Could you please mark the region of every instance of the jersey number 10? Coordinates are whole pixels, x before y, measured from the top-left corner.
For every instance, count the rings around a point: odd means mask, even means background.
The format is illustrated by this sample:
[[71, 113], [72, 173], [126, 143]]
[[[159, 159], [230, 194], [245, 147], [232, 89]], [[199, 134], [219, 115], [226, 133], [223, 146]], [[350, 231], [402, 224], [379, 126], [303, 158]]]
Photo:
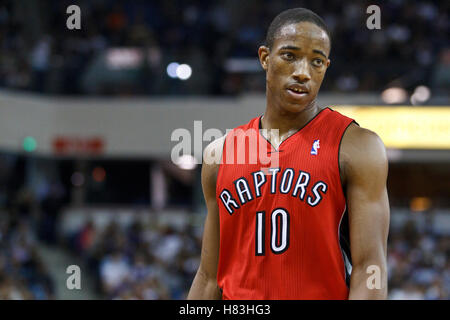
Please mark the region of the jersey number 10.
[[[270, 214], [270, 245], [271, 251], [275, 254], [280, 254], [287, 250], [289, 246], [290, 230], [290, 219], [289, 214], [285, 208], [277, 208]], [[266, 214], [264, 210], [256, 213], [256, 228], [255, 253], [257, 256], [261, 256], [265, 255], [265, 240], [266, 232], [265, 227], [266, 223], [265, 218]]]

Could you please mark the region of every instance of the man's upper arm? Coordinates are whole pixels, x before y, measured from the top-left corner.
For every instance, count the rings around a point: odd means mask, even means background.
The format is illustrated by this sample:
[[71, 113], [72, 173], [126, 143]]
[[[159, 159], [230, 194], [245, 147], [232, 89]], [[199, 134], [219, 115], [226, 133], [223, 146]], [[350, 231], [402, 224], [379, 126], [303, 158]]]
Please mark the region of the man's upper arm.
[[343, 138], [341, 149], [342, 164], [345, 180], [345, 189], [349, 214], [350, 242], [352, 261], [354, 267], [360, 267], [365, 269], [370, 265], [377, 265], [385, 273], [386, 251], [389, 223], [389, 206], [386, 185], [388, 170], [388, 163], [384, 144], [375, 133], [352, 124], [347, 130]]
[[216, 184], [219, 165], [218, 161], [213, 159], [220, 159], [219, 153], [221, 154], [223, 146], [224, 137], [222, 137], [209, 144], [205, 149], [201, 176], [203, 192], [207, 208], [207, 214], [205, 222], [202, 244], [200, 271], [206, 277], [211, 279], [216, 278], [219, 253], [220, 227], [219, 220], [219, 210], [216, 198]]

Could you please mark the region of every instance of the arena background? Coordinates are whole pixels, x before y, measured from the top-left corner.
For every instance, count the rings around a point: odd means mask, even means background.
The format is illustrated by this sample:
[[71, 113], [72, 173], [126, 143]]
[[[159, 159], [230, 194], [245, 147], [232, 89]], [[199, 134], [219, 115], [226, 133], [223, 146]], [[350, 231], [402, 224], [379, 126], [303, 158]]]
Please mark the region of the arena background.
[[[258, 63], [257, 50], [273, 17], [286, 8], [306, 7], [321, 15], [330, 27], [333, 36], [332, 63], [327, 73], [318, 101], [356, 119], [361, 125], [377, 132], [387, 145], [390, 169], [388, 181], [391, 215], [388, 255], [389, 299], [450, 299], [450, 93], [449, 2], [392, 0], [375, 3], [364, 1], [254, 1], [114, 1], [104, 0], [76, 1], [23, 0], [1, 2], [0, 14], [0, 299], [184, 299], [198, 266], [205, 208], [201, 192], [199, 159], [207, 141], [200, 146], [197, 139], [210, 127], [224, 132], [265, 112], [264, 75]], [[192, 153], [173, 162], [171, 158], [173, 148], [179, 142], [171, 133], [182, 127], [192, 134]], [[368, 30], [366, 8], [374, 3], [381, 8], [381, 30]], [[76, 4], [81, 10], [81, 30], [68, 30], [66, 7]], [[81, 289], [69, 290], [66, 285], [70, 264], [81, 267]]]

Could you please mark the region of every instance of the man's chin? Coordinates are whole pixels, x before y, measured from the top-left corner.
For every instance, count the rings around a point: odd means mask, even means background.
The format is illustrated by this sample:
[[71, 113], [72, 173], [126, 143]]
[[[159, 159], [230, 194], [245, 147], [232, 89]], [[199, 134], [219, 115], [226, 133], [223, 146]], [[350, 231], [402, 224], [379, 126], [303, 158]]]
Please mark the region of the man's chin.
[[284, 104], [282, 104], [282, 109], [285, 111], [292, 113], [299, 113], [307, 109], [313, 105], [312, 100], [310, 99], [308, 99], [304, 101], [297, 101], [299, 100], [293, 101], [288, 101]]

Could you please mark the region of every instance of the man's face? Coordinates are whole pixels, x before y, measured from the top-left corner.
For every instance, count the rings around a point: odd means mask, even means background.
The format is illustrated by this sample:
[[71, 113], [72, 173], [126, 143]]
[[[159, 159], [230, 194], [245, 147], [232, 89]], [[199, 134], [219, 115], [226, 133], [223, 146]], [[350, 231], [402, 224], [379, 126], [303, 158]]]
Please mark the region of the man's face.
[[318, 93], [326, 71], [330, 63], [328, 58], [330, 51], [330, 41], [326, 33], [321, 28], [314, 24], [309, 22], [301, 22], [282, 26], [277, 32], [271, 49], [264, 46], [260, 47], [258, 52], [261, 64], [266, 71], [266, 79], [268, 99], [271, 99], [270, 103], [280, 107], [284, 111], [296, 113], [302, 111], [314, 101]]

